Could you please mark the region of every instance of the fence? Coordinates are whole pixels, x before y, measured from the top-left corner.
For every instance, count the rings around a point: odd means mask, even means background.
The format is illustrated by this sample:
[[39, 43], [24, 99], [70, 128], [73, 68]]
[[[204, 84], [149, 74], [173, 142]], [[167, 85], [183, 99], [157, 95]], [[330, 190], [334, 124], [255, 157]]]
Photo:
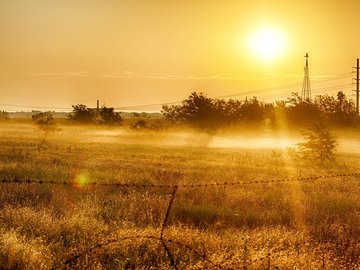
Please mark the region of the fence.
[[[171, 190], [170, 199], [164, 214], [162, 225], [160, 229], [159, 235], [136, 235], [117, 238], [110, 238], [118, 229], [116, 228], [108, 233], [105, 237], [106, 241], [99, 240], [97, 244], [87, 249], [86, 251], [78, 253], [66, 260], [63, 265], [64, 268], [70, 268], [78, 260], [84, 256], [113, 243], [126, 240], [145, 239], [160, 242], [169, 259], [169, 263], [172, 268], [178, 269], [178, 266], [170, 249], [168, 244], [176, 245], [188, 250], [200, 258], [212, 268], [216, 269], [220, 269], [221, 267], [209, 259], [207, 255], [200, 252], [193, 247], [175, 240], [166, 238], [165, 235], [170, 213], [179, 188], [210, 188], [222, 186], [241, 186], [259, 184], [269, 184], [305, 181], [312, 181], [322, 179], [326, 179], [348, 177], [359, 177], [360, 173], [356, 172], [352, 173], [323, 175], [317, 176], [267, 180], [242, 181], [230, 182], [221, 182], [198, 184], [183, 184], [175, 185], [119, 183], [94, 182], [88, 183], [89, 186], [135, 188], [139, 187], [144, 188], [157, 188]], [[73, 186], [74, 182], [60, 181], [46, 181], [35, 179], [25, 179], [13, 178], [11, 179], [1, 179], [0, 184], [39, 185], [52, 185]], [[337, 247], [356, 248], [360, 248], [360, 239], [356, 241], [319, 241], [314, 239], [310, 239], [305, 242], [296, 244], [301, 245], [308, 245], [314, 243], [329, 245], [333, 245]], [[265, 256], [254, 259], [247, 259], [245, 267], [259, 261], [264, 261], [270, 270], [271, 261], [276, 255], [269, 251]]]

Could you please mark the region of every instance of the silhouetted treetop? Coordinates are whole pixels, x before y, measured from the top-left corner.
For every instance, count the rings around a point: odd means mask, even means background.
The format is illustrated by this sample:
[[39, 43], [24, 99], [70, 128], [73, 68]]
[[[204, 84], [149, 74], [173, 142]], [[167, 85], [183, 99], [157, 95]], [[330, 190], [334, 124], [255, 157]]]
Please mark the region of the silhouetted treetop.
[[10, 118], [10, 114], [8, 112], [4, 111], [0, 111], [0, 120], [8, 120]]
[[58, 130], [57, 125], [55, 120], [51, 112], [47, 111], [49, 112], [40, 112], [32, 115], [32, 119], [37, 127], [39, 131], [46, 133], [44, 134], [54, 133]]
[[359, 118], [357, 112], [355, 103], [351, 100], [348, 100], [345, 94], [341, 91], [337, 93], [337, 97], [325, 95], [315, 97], [315, 104], [320, 110], [327, 122], [329, 122], [334, 125], [341, 126], [350, 126], [355, 125]]
[[68, 119], [75, 122], [84, 123], [91, 123], [95, 122], [96, 114], [96, 113], [95, 109], [85, 107], [87, 106], [82, 104], [78, 104], [76, 105], [72, 105], [73, 111], [69, 116], [68, 114]]
[[119, 112], [115, 112], [113, 107], [107, 107], [103, 106], [100, 110], [100, 116], [99, 123], [107, 125], [119, 125], [121, 124], [123, 120]]
[[184, 100], [178, 105], [163, 105], [162, 112], [166, 119], [173, 123], [177, 122], [184, 123], [196, 128], [207, 131], [214, 131], [219, 128], [236, 125], [250, 127], [260, 127], [265, 125], [269, 127], [278, 128], [284, 127], [305, 128], [320, 122], [323, 122], [330, 126], [353, 126], [359, 124], [359, 119], [354, 102], [348, 99], [343, 92], [338, 92], [336, 97], [325, 95], [316, 96], [314, 100], [302, 99], [298, 93], [294, 93], [286, 101], [282, 100], [271, 103], [265, 103], [260, 101], [255, 97], [250, 99], [242, 100], [231, 99], [229, 100], [211, 98], [202, 93], [192, 92], [188, 98]]
[[120, 125], [123, 120], [119, 112], [115, 112], [114, 108], [110, 107], [103, 106], [103, 107], [99, 109], [89, 108], [82, 104], [72, 105], [73, 111], [69, 116], [68, 114], [68, 119], [74, 122], [83, 123], [94, 123], [108, 125]]
[[162, 111], [163, 115], [172, 122], [180, 122], [188, 124], [193, 127], [210, 132], [222, 127], [228, 126], [240, 123], [255, 126], [259, 126], [263, 124], [267, 116], [267, 113], [272, 105], [270, 104], [266, 105], [259, 101], [255, 97], [247, 101], [232, 100], [214, 99], [208, 97], [202, 93], [192, 92], [190, 96], [179, 105], [163, 106]]

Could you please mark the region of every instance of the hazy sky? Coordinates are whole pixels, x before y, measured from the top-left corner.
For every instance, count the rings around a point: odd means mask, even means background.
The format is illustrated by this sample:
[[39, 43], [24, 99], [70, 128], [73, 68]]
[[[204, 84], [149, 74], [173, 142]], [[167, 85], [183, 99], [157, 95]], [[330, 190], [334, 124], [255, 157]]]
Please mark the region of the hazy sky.
[[[82, 103], [94, 107], [97, 99], [109, 106], [145, 110], [159, 109], [159, 106], [130, 107], [139, 105], [171, 102], [185, 99], [191, 91], [202, 91], [213, 97], [232, 96], [239, 98], [256, 95], [259, 99], [268, 101], [289, 96], [292, 91], [301, 91], [305, 52], [309, 53], [310, 72], [313, 94], [332, 93], [343, 89], [348, 96], [352, 95], [352, 68], [360, 54], [360, 24], [359, 20], [360, 0], [266, 1], [153, 0], [0, 0], [0, 110], [18, 110], [24, 105], [31, 107], [70, 108], [72, 104]], [[263, 27], [270, 27], [282, 33], [286, 41], [286, 47], [280, 56], [269, 61], [261, 60], [249, 51], [248, 40], [252, 34]]]

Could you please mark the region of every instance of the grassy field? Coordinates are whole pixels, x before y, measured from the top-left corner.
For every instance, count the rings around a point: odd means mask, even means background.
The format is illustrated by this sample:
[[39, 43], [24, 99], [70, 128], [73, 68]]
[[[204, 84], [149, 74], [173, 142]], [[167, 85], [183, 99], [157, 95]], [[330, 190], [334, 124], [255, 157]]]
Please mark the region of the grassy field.
[[[308, 181], [301, 180], [276, 183], [252, 183], [234, 186], [186, 187], [180, 185], [217, 183], [243, 181], [248, 182], [287, 179], [312, 176], [346, 174], [360, 171], [359, 155], [353, 145], [349, 152], [340, 144], [335, 162], [320, 164], [292, 159], [281, 142], [283, 137], [271, 141], [273, 145], [257, 143], [243, 138], [247, 145], [235, 142], [236, 148], [231, 148], [228, 142], [236, 139], [212, 138], [197, 133], [175, 131], [151, 132], [132, 132], [124, 128], [112, 129], [64, 125], [57, 134], [44, 141], [28, 121], [0, 123], [0, 179], [37, 180], [72, 183], [72, 185], [0, 183], [0, 265], [5, 269], [236, 269], [360, 269], [360, 195], [359, 176], [333, 177]], [[140, 185], [179, 185], [165, 227], [164, 220], [173, 188], [145, 187]], [[135, 187], [93, 185], [93, 183], [135, 183]], [[227, 144], [223, 147], [217, 142], [226, 140]]]

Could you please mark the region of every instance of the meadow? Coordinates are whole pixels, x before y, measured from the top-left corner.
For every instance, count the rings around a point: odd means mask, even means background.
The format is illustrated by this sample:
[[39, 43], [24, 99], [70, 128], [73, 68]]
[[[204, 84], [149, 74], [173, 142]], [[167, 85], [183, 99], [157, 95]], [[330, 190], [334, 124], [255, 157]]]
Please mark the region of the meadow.
[[[282, 142], [286, 139], [278, 134], [267, 135], [265, 140], [257, 142], [254, 134], [247, 134], [247, 138], [213, 137], [189, 131], [170, 130], [137, 132], [124, 128], [109, 128], [63, 124], [60, 131], [45, 140], [30, 121], [8, 121], [0, 123], [0, 180], [10, 183], [0, 183], [0, 264], [2, 269], [360, 269], [360, 175], [347, 175], [360, 172], [359, 153], [356, 135], [351, 141], [350, 148], [345, 147], [346, 140], [339, 136], [339, 149], [333, 162], [318, 163], [293, 158]], [[299, 140], [298, 135], [287, 138], [289, 145]], [[244, 184], [232, 185], [215, 185], [240, 181]], [[330, 176], [326, 178], [307, 179], [310, 176]]]

